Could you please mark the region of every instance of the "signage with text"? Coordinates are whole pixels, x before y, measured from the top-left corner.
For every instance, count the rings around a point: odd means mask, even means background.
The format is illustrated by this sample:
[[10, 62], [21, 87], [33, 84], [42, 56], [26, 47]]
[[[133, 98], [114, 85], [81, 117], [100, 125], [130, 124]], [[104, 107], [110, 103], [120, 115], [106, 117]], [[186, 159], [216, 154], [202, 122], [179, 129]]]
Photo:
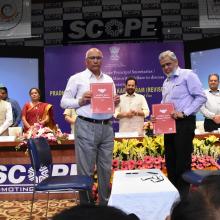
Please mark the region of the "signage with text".
[[81, 42], [90, 40], [101, 41], [106, 41], [114, 39], [122, 39], [131, 40], [144, 39], [157, 40], [161, 38], [161, 24], [160, 17], [136, 17], [134, 18], [123, 18], [101, 19], [65, 20], [63, 22], [64, 29], [63, 31], [64, 35], [63, 40], [64, 44], [67, 43]]
[[[6, 164], [8, 165], [0, 165], [0, 194], [17, 193], [30, 193], [33, 191], [34, 171], [30, 164], [24, 164], [10, 165]], [[58, 176], [75, 175], [77, 174], [76, 169], [76, 164], [54, 164], [52, 170], [52, 176]], [[36, 182], [40, 182], [44, 179], [48, 177], [49, 173], [48, 169], [45, 167], [41, 167], [40, 171], [37, 176], [36, 178]]]
[[113, 84], [111, 83], [91, 83], [90, 86], [92, 94], [91, 104], [92, 112], [95, 113], [104, 113], [109, 114], [114, 113], [114, 109], [113, 92]]
[[154, 115], [156, 120], [154, 124], [153, 122], [154, 128], [154, 134], [161, 134], [176, 133], [176, 124], [175, 120], [171, 117], [171, 112], [175, 111], [174, 110], [174, 107], [172, 103], [165, 103], [163, 104], [153, 104], [152, 107], [153, 116]]

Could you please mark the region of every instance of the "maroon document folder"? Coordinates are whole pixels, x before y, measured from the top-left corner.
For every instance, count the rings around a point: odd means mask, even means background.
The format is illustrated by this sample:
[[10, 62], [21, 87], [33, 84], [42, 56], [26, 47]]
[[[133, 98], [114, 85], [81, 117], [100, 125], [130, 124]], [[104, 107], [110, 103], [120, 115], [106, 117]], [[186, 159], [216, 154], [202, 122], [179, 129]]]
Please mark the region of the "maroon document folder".
[[100, 113], [113, 114], [114, 112], [114, 108], [113, 89], [113, 84], [111, 83], [91, 83], [90, 85], [90, 89], [92, 93], [91, 106], [93, 114], [94, 113]]
[[156, 120], [154, 124], [153, 122], [154, 128], [154, 134], [161, 134], [176, 133], [176, 127], [175, 118], [174, 120], [171, 116], [171, 112], [174, 111], [174, 107], [172, 103], [166, 103], [162, 104], [153, 104], [152, 107], [152, 114], [155, 116]]

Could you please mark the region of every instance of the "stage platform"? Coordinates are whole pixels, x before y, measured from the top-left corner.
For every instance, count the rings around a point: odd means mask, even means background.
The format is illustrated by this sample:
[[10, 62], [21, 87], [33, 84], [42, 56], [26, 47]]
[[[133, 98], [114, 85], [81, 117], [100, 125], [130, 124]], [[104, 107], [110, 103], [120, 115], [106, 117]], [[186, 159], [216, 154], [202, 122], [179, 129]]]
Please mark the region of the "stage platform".
[[[25, 193], [19, 192], [20, 188], [18, 187], [27, 187], [31, 188], [31, 183], [29, 179], [30, 172], [30, 161], [29, 156], [26, 152], [27, 148], [26, 146], [22, 146], [20, 150], [16, 151], [15, 147], [20, 143], [18, 142], [0, 142], [0, 200], [26, 200], [31, 198], [31, 194], [30, 190]], [[66, 172], [68, 176], [68, 174], [74, 174], [76, 169], [75, 160], [75, 155], [74, 140], [67, 140], [59, 144], [54, 142], [50, 142], [53, 160], [54, 164], [57, 164], [56, 168], [56, 172]], [[63, 194], [55, 194], [51, 196], [51, 198], [60, 199], [73, 198], [68, 192]], [[202, 139], [211, 135], [215, 135], [216, 137], [220, 137], [220, 134], [214, 133], [207, 133], [194, 136], [197, 138]], [[119, 141], [123, 139], [129, 139], [129, 137], [124, 138], [116, 138], [115, 140]], [[39, 198], [46, 198], [46, 195], [40, 195]], [[141, 139], [144, 137], [137, 137], [137, 139]], [[220, 142], [217, 142], [217, 145], [220, 145]], [[22, 177], [24, 180], [22, 183]]]

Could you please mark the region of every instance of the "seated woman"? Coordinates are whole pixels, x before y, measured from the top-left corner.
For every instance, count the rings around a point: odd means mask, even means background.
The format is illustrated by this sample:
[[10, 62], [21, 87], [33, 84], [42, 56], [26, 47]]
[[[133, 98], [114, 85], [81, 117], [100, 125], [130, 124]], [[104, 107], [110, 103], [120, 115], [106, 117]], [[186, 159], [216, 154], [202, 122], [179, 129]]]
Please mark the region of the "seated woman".
[[40, 101], [40, 90], [37, 88], [31, 88], [29, 92], [29, 96], [30, 94], [31, 101], [26, 103], [23, 108], [22, 111], [22, 120], [24, 128], [24, 132], [26, 132], [30, 127], [34, 125], [34, 123], [39, 123], [44, 127], [48, 127], [52, 129], [55, 129], [56, 127], [53, 117], [52, 105], [47, 103], [41, 102]]

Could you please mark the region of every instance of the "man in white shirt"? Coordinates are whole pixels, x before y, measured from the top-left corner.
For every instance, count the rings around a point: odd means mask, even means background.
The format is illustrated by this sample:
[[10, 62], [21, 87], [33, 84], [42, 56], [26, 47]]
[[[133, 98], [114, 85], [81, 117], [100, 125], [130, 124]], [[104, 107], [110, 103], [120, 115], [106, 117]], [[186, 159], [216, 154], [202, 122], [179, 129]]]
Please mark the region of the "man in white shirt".
[[21, 121], [21, 109], [18, 102], [15, 100], [8, 97], [8, 92], [7, 87], [6, 87], [2, 85], [0, 87], [0, 93], [1, 99], [10, 103], [12, 108], [13, 120], [13, 125], [12, 123], [11, 127], [15, 127], [19, 126], [19, 125]]
[[143, 136], [144, 132], [143, 128], [144, 122], [144, 118], [148, 116], [149, 114], [149, 108], [146, 100], [144, 96], [135, 92], [136, 86], [137, 86], [137, 82], [135, 78], [133, 77], [128, 77], [125, 83], [125, 87], [126, 93], [120, 96], [120, 102], [119, 104], [116, 108], [114, 116], [115, 118], [119, 119], [119, 132], [138, 132], [139, 136]]
[[13, 117], [11, 104], [10, 103], [5, 101], [1, 99], [1, 95], [0, 97], [0, 136], [3, 136], [8, 135], [8, 129], [13, 122]]
[[203, 114], [205, 118], [204, 123], [204, 130], [208, 132], [210, 132], [214, 130], [218, 130], [219, 127], [220, 129], [220, 92], [218, 88], [219, 84], [219, 76], [217, 73], [213, 73], [209, 75], [208, 79], [209, 89], [205, 90], [205, 93], [207, 97], [207, 99], [206, 103], [202, 106], [200, 110], [202, 114]]
[[[75, 123], [75, 128], [74, 132], [75, 140], [75, 148], [77, 167], [77, 173], [81, 175], [93, 176], [95, 167], [97, 168], [98, 182], [99, 204], [103, 205], [107, 205], [110, 192], [109, 186], [110, 182], [112, 161], [112, 157], [114, 142], [114, 134], [111, 121], [113, 115], [108, 113], [102, 113], [98, 114], [92, 112], [90, 100], [91, 101], [92, 94], [90, 90], [90, 83], [112, 83], [114, 88], [114, 100], [115, 104], [119, 104], [119, 96], [116, 95], [116, 91], [114, 83], [111, 77], [105, 74], [101, 71], [101, 67], [103, 55], [99, 49], [95, 48], [91, 48], [86, 53], [85, 59], [86, 69], [84, 71], [71, 76], [68, 82], [61, 101], [61, 108], [72, 108], [76, 109], [77, 117]], [[84, 192], [80, 192], [80, 203], [88, 203]]]
[[77, 115], [75, 109], [65, 109], [64, 113], [63, 114], [65, 118], [65, 122], [66, 121], [70, 124], [71, 130], [71, 134], [74, 134], [74, 126], [76, 119]]

